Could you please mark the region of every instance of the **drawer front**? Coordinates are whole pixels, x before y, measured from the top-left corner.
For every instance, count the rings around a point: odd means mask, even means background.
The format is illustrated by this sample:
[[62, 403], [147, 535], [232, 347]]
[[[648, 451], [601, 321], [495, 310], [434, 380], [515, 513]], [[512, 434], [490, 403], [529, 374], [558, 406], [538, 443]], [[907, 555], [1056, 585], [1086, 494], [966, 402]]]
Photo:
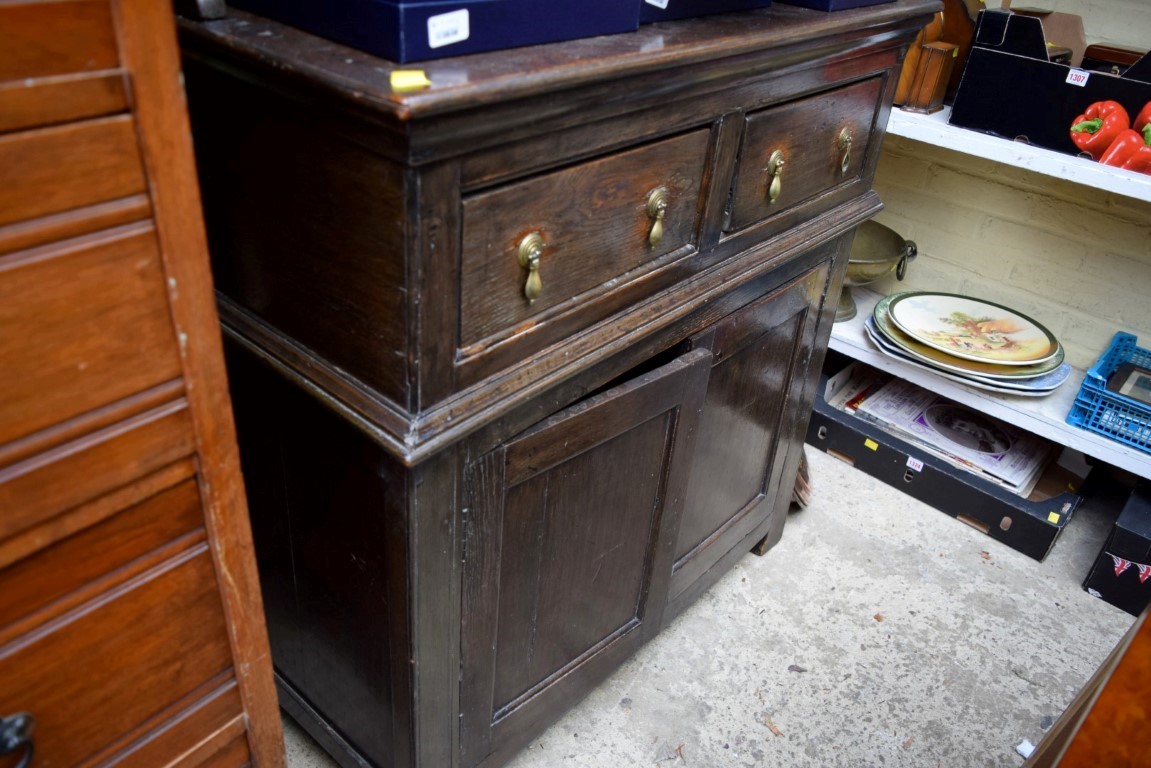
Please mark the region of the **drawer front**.
[[0, 226], [135, 195], [146, 191], [146, 181], [137, 142], [134, 121], [130, 116], [121, 115], [59, 126], [0, 135], [0, 164], [6, 178], [17, 182], [0, 185]]
[[[705, 128], [677, 137], [469, 197], [463, 203], [463, 241], [460, 286], [461, 305], [460, 340], [466, 356], [472, 345], [510, 332], [554, 309], [580, 311], [575, 298], [629, 273], [639, 276], [647, 266], [696, 242], [700, 204], [710, 133]], [[519, 253], [523, 240], [532, 235], [539, 236], [539, 293], [533, 302], [524, 296], [532, 269], [521, 265]], [[666, 211], [656, 214], [658, 192], [666, 190]], [[663, 230], [661, 236], [652, 237], [653, 227]]]
[[154, 569], [0, 647], [0, 713], [29, 712], [35, 719], [36, 765], [72, 766], [104, 749], [230, 668], [230, 648], [210, 552], [203, 543]]
[[751, 114], [747, 117], [738, 173], [734, 187], [729, 230], [738, 230], [775, 216], [781, 212], [860, 178], [874, 121], [881, 105], [883, 78], [875, 77], [840, 89]]
[[181, 368], [171, 321], [155, 234], [150, 226], [140, 225], [54, 246], [13, 254], [0, 260], [0, 374], [0, 445], [179, 376]]
[[52, 76], [109, 69], [117, 66], [119, 60], [111, 8], [108, 0], [64, 0], [60, 2], [7, 2], [0, 5], [0, 81]]

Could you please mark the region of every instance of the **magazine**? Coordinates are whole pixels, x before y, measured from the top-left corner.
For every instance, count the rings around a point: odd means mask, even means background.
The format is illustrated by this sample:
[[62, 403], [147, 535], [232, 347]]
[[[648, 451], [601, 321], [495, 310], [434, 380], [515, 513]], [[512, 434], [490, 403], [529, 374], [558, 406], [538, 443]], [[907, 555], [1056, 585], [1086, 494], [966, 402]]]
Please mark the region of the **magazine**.
[[1036, 436], [900, 379], [894, 379], [859, 404], [857, 413], [897, 436], [911, 441], [957, 466], [973, 470], [1023, 496], [1029, 494], [1052, 453], [1052, 444]]

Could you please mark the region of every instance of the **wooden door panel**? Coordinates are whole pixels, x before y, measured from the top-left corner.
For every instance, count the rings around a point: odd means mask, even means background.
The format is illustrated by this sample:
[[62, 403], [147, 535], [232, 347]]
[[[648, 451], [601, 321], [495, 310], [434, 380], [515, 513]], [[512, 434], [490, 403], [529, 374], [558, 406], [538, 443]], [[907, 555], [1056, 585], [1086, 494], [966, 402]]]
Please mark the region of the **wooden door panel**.
[[776, 489], [772, 489], [773, 468], [787, 446], [780, 446], [780, 428], [796, 397], [813, 341], [813, 330], [827, 272], [824, 265], [723, 320], [693, 340], [694, 345], [712, 350], [714, 362], [699, 426], [699, 434], [677, 541], [669, 596], [674, 602], [730, 550], [755, 530], [770, 516]]
[[461, 742], [466, 764], [520, 746], [519, 740], [561, 714], [564, 702], [585, 693], [658, 629], [664, 604], [675, 532], [711, 354], [708, 350], [695, 350], [665, 366], [569, 408], [472, 463], [467, 470], [468, 517], [465, 538], [462, 622]]

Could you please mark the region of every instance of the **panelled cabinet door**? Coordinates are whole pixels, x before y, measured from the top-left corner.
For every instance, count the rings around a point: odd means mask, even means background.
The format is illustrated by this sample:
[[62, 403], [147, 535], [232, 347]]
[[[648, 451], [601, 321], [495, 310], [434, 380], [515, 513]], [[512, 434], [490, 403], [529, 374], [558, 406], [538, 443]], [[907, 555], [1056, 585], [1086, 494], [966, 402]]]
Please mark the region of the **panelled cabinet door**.
[[713, 361], [676, 547], [669, 599], [675, 605], [668, 618], [711, 582], [697, 583], [710, 568], [753, 532], [763, 535], [761, 528], [772, 512], [780, 465], [788, 447], [781, 428], [803, 387], [815, 341], [816, 318], [827, 275], [827, 264], [723, 319], [692, 339], [693, 347], [711, 350]]
[[461, 763], [472, 766], [490, 753], [514, 750], [614, 669], [660, 626], [672, 561], [672, 552], [699, 411], [711, 362], [711, 353], [701, 348], [552, 416], [467, 466], [461, 648]]

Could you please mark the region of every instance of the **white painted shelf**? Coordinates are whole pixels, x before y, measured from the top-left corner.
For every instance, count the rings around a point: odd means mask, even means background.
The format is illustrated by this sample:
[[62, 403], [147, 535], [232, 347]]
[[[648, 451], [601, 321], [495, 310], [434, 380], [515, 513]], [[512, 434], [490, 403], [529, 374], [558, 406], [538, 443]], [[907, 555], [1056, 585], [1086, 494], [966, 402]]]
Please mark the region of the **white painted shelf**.
[[929, 115], [906, 112], [898, 108], [892, 108], [887, 129], [889, 133], [966, 154], [1006, 164], [1151, 203], [1151, 175], [1113, 168], [1088, 159], [1076, 157], [947, 124], [952, 110], [947, 106], [942, 111]]
[[1151, 455], [1066, 423], [1065, 419], [1085, 375], [1083, 370], [1074, 370], [1068, 380], [1053, 393], [1045, 397], [1015, 397], [972, 388], [886, 356], [877, 349], [867, 336], [862, 324], [881, 296], [877, 293], [856, 287], [851, 289], [859, 310], [855, 319], [834, 324], [830, 344], [831, 349], [894, 375], [1035, 434], [1147, 479], [1151, 479]]

